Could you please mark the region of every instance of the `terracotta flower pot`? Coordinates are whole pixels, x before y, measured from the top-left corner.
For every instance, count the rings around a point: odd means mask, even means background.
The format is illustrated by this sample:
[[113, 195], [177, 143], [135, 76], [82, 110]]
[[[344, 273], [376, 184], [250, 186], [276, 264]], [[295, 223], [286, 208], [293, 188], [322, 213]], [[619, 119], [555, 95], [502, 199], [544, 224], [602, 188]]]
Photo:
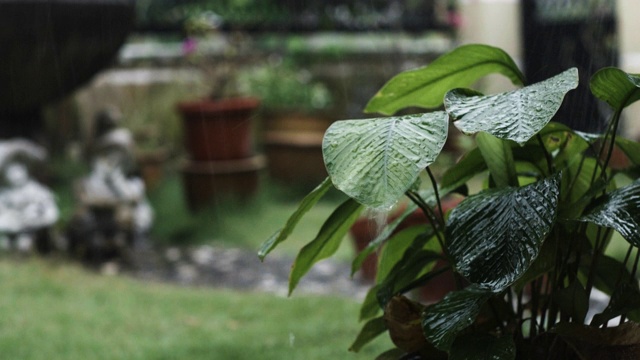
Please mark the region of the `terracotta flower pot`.
[[185, 146], [191, 158], [196, 161], [234, 160], [248, 158], [253, 155], [253, 148], [252, 144], [253, 128], [251, 116], [261, 103], [257, 98], [228, 98], [230, 99], [212, 100], [206, 100], [178, 103], [178, 110], [182, 116], [184, 127], [184, 138]]
[[182, 165], [182, 172], [184, 188], [189, 208], [193, 211], [215, 204], [223, 199], [234, 198], [245, 199], [255, 194], [259, 187], [260, 172], [265, 168], [266, 162], [264, 156], [256, 156], [245, 159], [228, 161], [206, 162], [199, 162], [189, 161]]
[[265, 111], [264, 116], [264, 127], [267, 132], [305, 132], [303, 133], [313, 132], [323, 134], [333, 122], [333, 119], [325, 114], [316, 112], [312, 113], [293, 109], [281, 109]]
[[268, 160], [269, 174], [271, 178], [281, 182], [315, 186], [325, 178], [327, 174], [324, 164], [322, 152], [322, 146], [323, 134], [320, 132], [270, 132], [264, 135], [264, 150]]

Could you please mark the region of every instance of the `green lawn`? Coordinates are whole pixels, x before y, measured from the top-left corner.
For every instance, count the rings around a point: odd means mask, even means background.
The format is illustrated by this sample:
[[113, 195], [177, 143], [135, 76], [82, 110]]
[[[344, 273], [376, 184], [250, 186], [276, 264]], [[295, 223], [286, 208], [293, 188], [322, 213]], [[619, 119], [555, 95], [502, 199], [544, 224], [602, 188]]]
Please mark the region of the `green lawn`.
[[257, 359], [368, 359], [391, 347], [390, 342], [382, 337], [358, 354], [346, 351], [361, 326], [356, 321], [358, 304], [352, 300], [334, 297], [300, 296], [284, 298], [258, 293], [208, 289], [199, 289], [147, 283], [120, 277], [105, 277], [90, 273], [76, 266], [47, 260], [16, 261], [4, 259], [0, 262], [0, 358], [6, 359]]
[[[280, 186], [264, 182], [261, 191], [251, 200], [243, 202], [228, 201], [194, 213], [189, 211], [185, 201], [180, 177], [174, 174], [168, 177], [159, 188], [149, 193], [149, 197], [155, 212], [155, 222], [152, 231], [152, 239], [157, 243], [163, 244], [186, 245], [196, 243], [207, 243], [227, 247], [239, 247], [256, 251], [262, 243], [284, 224], [297, 207], [305, 194], [300, 191], [291, 191]], [[290, 238], [274, 251], [277, 253], [293, 256], [308, 242], [314, 238], [324, 222], [344, 198], [337, 190], [330, 193], [306, 214]], [[337, 256], [342, 260], [349, 261], [353, 256], [352, 244], [345, 240]]]

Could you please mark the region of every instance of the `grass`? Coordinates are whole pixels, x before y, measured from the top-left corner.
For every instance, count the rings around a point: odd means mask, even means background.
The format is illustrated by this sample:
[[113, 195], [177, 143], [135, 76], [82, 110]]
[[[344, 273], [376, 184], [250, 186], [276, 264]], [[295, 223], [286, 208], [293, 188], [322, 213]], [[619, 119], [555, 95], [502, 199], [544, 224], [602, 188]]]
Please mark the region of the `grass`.
[[[159, 243], [164, 244], [184, 245], [203, 243], [209, 243], [226, 247], [238, 247], [255, 250], [278, 229], [284, 225], [288, 218], [295, 210], [304, 195], [301, 191], [288, 189], [265, 182], [261, 190], [254, 199], [244, 202], [228, 201], [194, 213], [190, 213], [184, 200], [182, 184], [178, 175], [170, 175], [160, 186], [148, 195], [155, 211], [156, 220], [152, 232], [152, 238]], [[289, 239], [277, 248], [276, 252], [293, 256], [305, 244], [314, 238], [324, 222], [343, 198], [337, 193], [330, 194], [307, 213]], [[345, 260], [352, 258], [353, 252], [350, 241], [344, 241], [337, 258]]]
[[356, 355], [346, 351], [360, 328], [356, 318], [358, 304], [353, 300], [335, 297], [297, 296], [287, 299], [259, 293], [177, 287], [161, 284], [145, 283], [126, 278], [100, 276], [86, 272], [77, 266], [42, 260], [15, 261], [4, 259], [0, 262], [0, 351], [3, 359], [247, 359], [325, 359], [329, 358], [352, 359], [368, 359], [391, 347], [391, 343], [382, 337]]

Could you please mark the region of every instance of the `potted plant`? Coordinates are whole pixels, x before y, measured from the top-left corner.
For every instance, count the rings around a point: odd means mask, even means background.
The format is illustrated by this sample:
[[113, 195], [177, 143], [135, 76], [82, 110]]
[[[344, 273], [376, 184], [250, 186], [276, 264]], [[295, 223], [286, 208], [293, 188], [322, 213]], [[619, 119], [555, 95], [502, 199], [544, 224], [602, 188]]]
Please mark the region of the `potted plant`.
[[198, 100], [180, 102], [177, 107], [184, 121], [184, 136], [185, 146], [191, 158], [196, 161], [233, 160], [247, 158], [253, 155], [253, 125], [252, 116], [260, 104], [260, 100], [253, 96], [247, 96], [238, 89], [237, 76], [242, 40], [238, 33], [215, 37], [223, 42], [219, 57], [207, 53], [207, 48], [201, 45], [202, 41], [217, 34], [217, 29], [221, 24], [221, 20], [205, 12], [192, 14], [185, 22], [185, 28], [188, 35], [183, 44], [183, 53], [188, 61], [201, 70], [206, 80], [212, 84], [209, 96]]
[[194, 35], [213, 33], [220, 24], [217, 18], [206, 11], [190, 17], [186, 23], [187, 33], [192, 35], [185, 40], [184, 47], [185, 54], [202, 68], [208, 80], [214, 83], [212, 92], [208, 98], [178, 103], [177, 108], [183, 118], [184, 141], [189, 158], [182, 166], [182, 170], [186, 193], [190, 208], [195, 210], [215, 202], [221, 197], [232, 196], [246, 197], [256, 193], [259, 177], [259, 173], [265, 166], [265, 159], [260, 155], [255, 153], [254, 138], [254, 114], [261, 102], [257, 97], [242, 95], [238, 90], [236, 79], [236, 65], [240, 61], [237, 55], [243, 39], [236, 39], [240, 34], [231, 34], [227, 37], [220, 37], [226, 42], [222, 57], [215, 61], [199, 52], [198, 43]]
[[[412, 202], [400, 218], [392, 222], [353, 261], [354, 272], [370, 252], [379, 251], [378, 272], [382, 271], [363, 303], [360, 316], [365, 323], [350, 350], [356, 351], [378, 335], [387, 332], [395, 345], [383, 358], [463, 359], [601, 359], [640, 358], [640, 293], [637, 276], [640, 253], [640, 180], [638, 176], [640, 144], [617, 135], [623, 109], [640, 98], [640, 77], [614, 68], [603, 68], [590, 79], [591, 93], [613, 108], [608, 127], [603, 134], [584, 134], [552, 120], [567, 93], [578, 86], [578, 71], [575, 67], [537, 84], [528, 84], [510, 56], [498, 48], [482, 45], [466, 45], [451, 51], [425, 67], [401, 73], [389, 81], [371, 100], [364, 111], [390, 114], [409, 106], [445, 109], [421, 114], [335, 122], [326, 132], [323, 143], [324, 160], [330, 176], [305, 197], [285, 226], [264, 243], [259, 254], [262, 259], [289, 235], [299, 220], [332, 186], [350, 197], [331, 214], [314, 239], [301, 249], [290, 272], [290, 293], [315, 262], [331, 256], [363, 209], [368, 208], [383, 212], [405, 196]], [[450, 121], [464, 134], [475, 134], [475, 146], [437, 180], [429, 168], [446, 142]], [[457, 288], [435, 303], [427, 306], [403, 296], [408, 292], [430, 282], [448, 268], [456, 274]], [[490, 96], [465, 88], [489, 73], [500, 73], [522, 88]], [[429, 218], [412, 233], [406, 231], [387, 239], [402, 219], [419, 207]], [[442, 212], [442, 198], [454, 192], [466, 197], [449, 213]], [[612, 257], [606, 249], [616, 242], [612, 234], [619, 234], [628, 251], [622, 258]], [[621, 169], [609, 166], [614, 148], [625, 154], [631, 166]], [[445, 268], [434, 267], [439, 260], [447, 263]]]
[[259, 66], [240, 75], [238, 81], [240, 88], [247, 92], [251, 91], [262, 100], [261, 112], [263, 123], [261, 138], [267, 160], [270, 177], [281, 182], [314, 185], [326, 177], [322, 159], [322, 136], [333, 120], [328, 111], [332, 103], [331, 93], [325, 84], [313, 78], [309, 71], [299, 69], [289, 62], [275, 61], [267, 66]]

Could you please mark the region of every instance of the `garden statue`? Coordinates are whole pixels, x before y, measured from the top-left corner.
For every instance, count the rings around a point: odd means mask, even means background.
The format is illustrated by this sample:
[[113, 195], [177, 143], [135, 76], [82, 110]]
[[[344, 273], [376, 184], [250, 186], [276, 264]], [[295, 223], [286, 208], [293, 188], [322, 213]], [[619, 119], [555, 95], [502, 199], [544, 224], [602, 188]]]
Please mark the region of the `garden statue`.
[[75, 190], [79, 205], [68, 232], [71, 250], [78, 254], [95, 260], [119, 255], [138, 240], [145, 237], [151, 226], [153, 218], [153, 212], [145, 196], [145, 185], [139, 177], [129, 175], [129, 171], [134, 164], [133, 157], [133, 141], [131, 133], [127, 130], [118, 126], [121, 116], [116, 109], [109, 109], [99, 113], [96, 118], [96, 136], [92, 150], [91, 171], [89, 175], [79, 181]]
[[25, 139], [14, 139], [0, 142], [0, 232], [3, 236], [1, 240], [3, 248], [9, 248], [27, 252], [33, 249], [34, 245], [41, 251], [48, 251], [51, 245], [50, 231], [52, 226], [59, 219], [59, 213], [53, 193], [47, 188], [32, 178], [28, 167], [35, 162], [43, 162], [46, 158], [46, 151], [41, 147]]

